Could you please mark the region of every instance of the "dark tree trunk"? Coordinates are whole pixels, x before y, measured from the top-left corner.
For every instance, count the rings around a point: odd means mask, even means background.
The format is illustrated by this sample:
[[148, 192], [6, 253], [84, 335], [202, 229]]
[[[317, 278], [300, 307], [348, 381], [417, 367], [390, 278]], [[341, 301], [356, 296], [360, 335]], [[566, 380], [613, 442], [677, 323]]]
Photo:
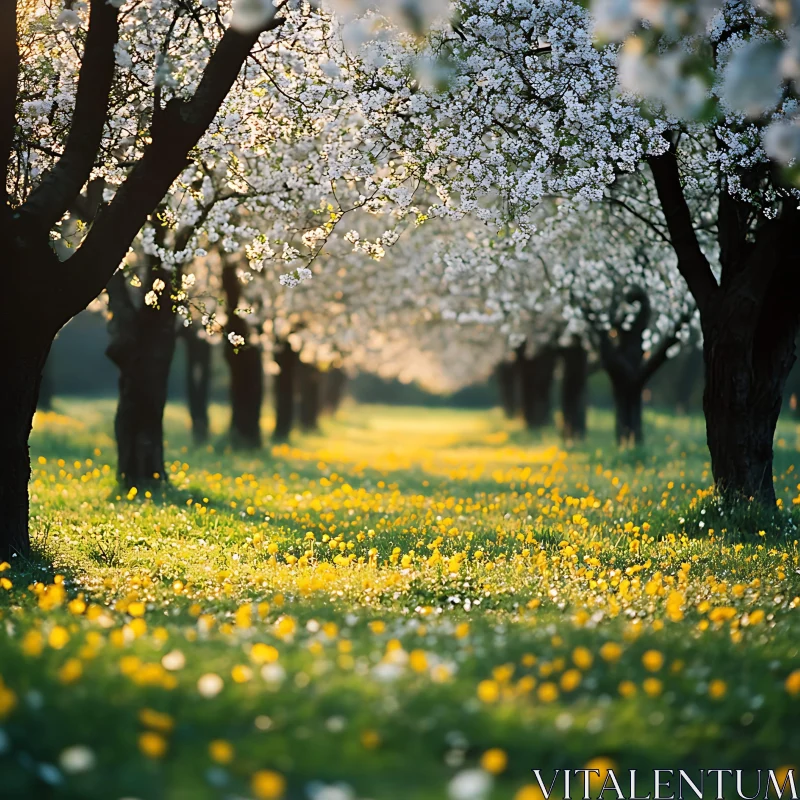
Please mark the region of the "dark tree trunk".
[[259, 449], [262, 444], [260, 421], [264, 394], [264, 378], [261, 348], [251, 343], [251, 327], [245, 319], [235, 313], [241, 297], [241, 285], [234, 265], [228, 263], [223, 270], [223, 286], [225, 291], [229, 318], [226, 333], [242, 337], [246, 343], [240, 347], [235, 347], [228, 341], [225, 345], [225, 356], [230, 370], [231, 440], [236, 449]]
[[503, 361], [497, 366], [496, 373], [496, 379], [502, 407], [505, 415], [507, 419], [512, 419], [516, 416], [518, 409], [517, 374], [518, 372], [517, 365], [512, 362]]
[[234, 449], [259, 449], [262, 445], [260, 422], [264, 390], [263, 385], [263, 366], [260, 348], [249, 344], [235, 352], [233, 348], [226, 346], [226, 358], [230, 371], [231, 439]]
[[324, 411], [332, 415], [336, 413], [340, 407], [343, 400], [347, 383], [347, 377], [345, 371], [341, 368], [331, 368], [325, 373], [323, 381], [322, 398], [322, 404]]
[[193, 326], [185, 329], [187, 376], [187, 401], [191, 419], [193, 441], [195, 445], [203, 445], [208, 441], [209, 433], [209, 415], [208, 411], [211, 368], [212, 347], [207, 339], [200, 336]]
[[37, 410], [50, 411], [53, 407], [53, 400], [55, 396], [55, 389], [52, 363], [52, 359], [49, 357], [43, 369], [37, 405]]
[[10, 562], [14, 555], [26, 557], [30, 554], [30, 542], [28, 529], [30, 461], [28, 443], [34, 414], [37, 404], [42, 372], [52, 342], [46, 335], [20, 339], [20, 332], [30, 321], [9, 325], [8, 317], [13, 317], [13, 308], [9, 312], [0, 331], [0, 339], [6, 359], [3, 390], [0, 394], [0, 562]]
[[176, 330], [169, 285], [171, 277], [166, 271], [156, 268], [151, 271], [151, 281], [158, 277], [167, 284], [156, 308], [144, 305], [135, 308], [122, 272], [114, 275], [108, 285], [109, 301], [113, 316], [109, 322], [110, 344], [105, 352], [120, 370], [118, 403], [115, 420], [115, 433], [118, 452], [117, 479], [127, 488], [149, 486], [165, 483], [167, 479], [164, 455], [163, 417], [168, 393], [168, 380], [176, 343]]
[[294, 352], [288, 342], [284, 341], [276, 345], [275, 360], [280, 370], [279, 374], [275, 376], [274, 387], [275, 410], [276, 418], [273, 436], [274, 441], [279, 443], [288, 442], [294, 424], [295, 386], [299, 362], [298, 354]]
[[[674, 142], [668, 151], [649, 161], [679, 267], [699, 308], [704, 337], [704, 360], [706, 384], [703, 401], [713, 477], [717, 490], [726, 498], [754, 498], [771, 506], [776, 502], [772, 472], [774, 433], [786, 381], [795, 358], [795, 342], [800, 321], [800, 266], [796, 239], [800, 218], [796, 199], [789, 193], [772, 219], [759, 215], [753, 207], [732, 196], [721, 182], [718, 197], [717, 239], [719, 247], [720, 277], [718, 282], [694, 232], [691, 211], [684, 195]], [[745, 178], [744, 186], [761, 180], [767, 175], [756, 168]]]
[[307, 432], [317, 431], [319, 427], [319, 416], [321, 404], [321, 393], [323, 376], [321, 372], [315, 365], [298, 362], [299, 419], [302, 429]]
[[756, 326], [730, 324], [729, 319], [736, 319], [736, 298], [726, 297], [723, 292], [716, 298], [717, 309], [707, 311], [704, 327], [704, 361], [706, 382], [703, 401], [712, 469], [717, 489], [724, 495], [756, 499], [772, 506], [776, 500], [773, 479], [773, 440], [787, 378], [795, 361], [795, 340], [797, 332], [797, 316], [785, 307], [793, 300], [776, 298], [770, 303], [766, 303]]
[[612, 387], [615, 410], [615, 433], [617, 441], [620, 447], [628, 447], [641, 445], [644, 441], [642, 423], [642, 386], [639, 382], [612, 377]]
[[563, 419], [563, 436], [567, 441], [584, 440], [586, 433], [588, 371], [588, 353], [578, 339], [562, 349], [563, 375], [561, 389], [561, 400]]
[[518, 351], [518, 366], [520, 377], [521, 396], [523, 415], [528, 429], [533, 430], [542, 428], [550, 424], [552, 417], [552, 404], [551, 399], [556, 360], [556, 349], [549, 345], [542, 348], [532, 357], [525, 357], [523, 345]]

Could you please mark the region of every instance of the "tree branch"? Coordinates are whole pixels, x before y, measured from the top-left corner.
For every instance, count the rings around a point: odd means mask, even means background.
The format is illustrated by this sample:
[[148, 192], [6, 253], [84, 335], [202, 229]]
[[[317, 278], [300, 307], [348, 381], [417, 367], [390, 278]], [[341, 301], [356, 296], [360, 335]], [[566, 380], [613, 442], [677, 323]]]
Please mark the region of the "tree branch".
[[672, 245], [678, 258], [678, 268], [687, 283], [696, 303], [702, 314], [712, 296], [718, 287], [709, 263], [701, 249], [692, 223], [691, 214], [681, 185], [678, 164], [673, 148], [660, 156], [651, 156], [648, 160], [667, 225]]
[[[78, 251], [66, 264], [64, 279], [69, 296], [64, 303], [68, 319], [83, 308], [100, 293], [126, 254], [131, 243], [151, 212], [163, 198], [186, 165], [188, 155], [212, 122], [261, 32], [257, 31], [247, 34], [228, 29], [212, 54], [193, 97], [187, 101], [174, 98], [153, 119], [151, 127], [151, 141], [108, 206], [101, 210], [95, 223]], [[271, 30], [283, 23], [282, 19], [274, 17], [264, 30]]]
[[62, 218], [89, 179], [102, 142], [103, 130], [108, 117], [109, 99], [115, 68], [115, 48], [119, 34], [118, 9], [105, 0], [92, 0], [89, 25], [79, 76], [75, 107], [63, 155], [51, 170], [44, 175], [23, 206], [23, 211], [34, 219], [37, 226], [49, 230]]
[[17, 0], [0, 0], [0, 200], [5, 201], [7, 176], [14, 136], [16, 121], [16, 108], [20, 57], [19, 52], [17, 28]]

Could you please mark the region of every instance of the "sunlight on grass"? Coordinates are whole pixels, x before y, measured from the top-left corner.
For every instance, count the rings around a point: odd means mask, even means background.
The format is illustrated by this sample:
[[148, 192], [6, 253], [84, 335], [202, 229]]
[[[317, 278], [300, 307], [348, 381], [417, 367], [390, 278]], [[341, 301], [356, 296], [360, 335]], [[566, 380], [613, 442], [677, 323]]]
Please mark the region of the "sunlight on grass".
[[[450, 782], [488, 775], [492, 798], [530, 799], [530, 769], [578, 768], [599, 757], [622, 768], [795, 765], [800, 746], [799, 556], [794, 522], [744, 509], [721, 510], [709, 490], [708, 467], [698, 422], [652, 414], [650, 446], [623, 453], [610, 447], [609, 415], [594, 414], [594, 435], [581, 447], [567, 448], [551, 433], [533, 436], [492, 413], [349, 407], [320, 434], [254, 454], [233, 454], [224, 443], [225, 413], [214, 408], [212, 445], [191, 449], [183, 410], [172, 406], [167, 414], [170, 485], [163, 493], [119, 492], [114, 476], [111, 403], [60, 403], [58, 414], [37, 415], [33, 447], [32, 508], [36, 563], [5, 565], [0, 576], [0, 759], [5, 797], [150, 798], [308, 797], [336, 784], [346, 798], [446, 799]], [[798, 495], [792, 450], [779, 443], [777, 488], [785, 507], [794, 510]], [[793, 442], [797, 426], [783, 425], [781, 436]]]

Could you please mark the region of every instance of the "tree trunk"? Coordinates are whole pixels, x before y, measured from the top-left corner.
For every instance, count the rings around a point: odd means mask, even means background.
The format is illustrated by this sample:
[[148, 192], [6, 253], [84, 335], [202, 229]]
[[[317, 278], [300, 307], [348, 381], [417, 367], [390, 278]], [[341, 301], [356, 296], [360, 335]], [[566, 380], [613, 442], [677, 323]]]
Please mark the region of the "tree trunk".
[[227, 264], [223, 270], [223, 281], [229, 318], [226, 333], [242, 337], [247, 344], [237, 348], [227, 342], [225, 346], [225, 355], [230, 371], [231, 435], [232, 445], [238, 449], [259, 449], [262, 445], [260, 421], [264, 392], [264, 378], [261, 348], [251, 343], [251, 329], [247, 320], [235, 313], [241, 298], [241, 286], [234, 264]]
[[212, 349], [208, 340], [200, 336], [193, 326], [185, 329], [187, 373], [187, 399], [191, 420], [193, 441], [195, 445], [203, 445], [208, 441], [209, 431], [209, 416], [208, 412]]
[[518, 350], [518, 366], [520, 373], [521, 394], [523, 415], [528, 429], [533, 430], [547, 426], [552, 420], [552, 409], [551, 398], [556, 359], [556, 349], [548, 345], [542, 348], [532, 357], [526, 357], [522, 349]]
[[134, 306], [122, 272], [115, 273], [108, 285], [110, 307], [113, 315], [109, 323], [110, 341], [106, 354], [120, 369], [118, 404], [115, 420], [115, 431], [118, 453], [117, 475], [120, 483], [127, 488], [160, 484], [167, 481], [164, 454], [163, 417], [168, 393], [168, 380], [176, 343], [175, 319], [169, 292], [170, 275], [165, 270], [155, 269], [151, 272], [152, 279], [159, 278], [168, 284], [160, 298], [158, 307]]
[[637, 381], [629, 381], [619, 378], [612, 377], [612, 387], [615, 410], [615, 431], [617, 442], [621, 448], [643, 445], [642, 412], [642, 385]]
[[341, 368], [331, 368], [325, 373], [323, 381], [322, 398], [322, 404], [324, 411], [332, 415], [336, 414], [341, 405], [344, 397], [347, 380], [346, 372]]
[[318, 431], [322, 383], [323, 377], [321, 372], [315, 365], [298, 362], [299, 418], [302, 429], [307, 432]]
[[273, 435], [273, 440], [279, 443], [288, 442], [294, 424], [295, 382], [299, 359], [298, 354], [294, 352], [288, 342], [284, 341], [278, 344], [275, 354], [275, 360], [281, 370], [275, 378], [274, 391], [276, 420]]
[[518, 370], [516, 365], [512, 362], [503, 361], [497, 366], [496, 373], [496, 379], [502, 407], [505, 415], [507, 419], [512, 419], [516, 416], [518, 408], [517, 377]]
[[[45, 335], [20, 339], [19, 326], [7, 322], [0, 330], [0, 338], [6, 358], [3, 391], [0, 395], [0, 562], [10, 562], [14, 555], [26, 557], [30, 554], [30, 541], [28, 533], [30, 461], [28, 442], [38, 398], [42, 372], [52, 341]], [[14, 317], [10, 309], [9, 316]]]
[[561, 389], [561, 400], [563, 419], [563, 436], [567, 441], [584, 440], [586, 433], [588, 371], [588, 353], [579, 340], [571, 342], [569, 346], [562, 349], [563, 374]]
[[782, 315], [778, 302], [765, 302], [760, 319], [752, 334], [752, 326], [730, 324], [727, 320], [736, 319], [735, 299], [721, 295], [718, 307], [708, 313], [703, 327], [704, 343], [705, 388], [703, 401], [713, 477], [718, 491], [731, 498], [752, 498], [772, 506], [776, 501], [773, 479], [773, 438], [782, 403], [786, 381], [795, 359], [796, 315]]

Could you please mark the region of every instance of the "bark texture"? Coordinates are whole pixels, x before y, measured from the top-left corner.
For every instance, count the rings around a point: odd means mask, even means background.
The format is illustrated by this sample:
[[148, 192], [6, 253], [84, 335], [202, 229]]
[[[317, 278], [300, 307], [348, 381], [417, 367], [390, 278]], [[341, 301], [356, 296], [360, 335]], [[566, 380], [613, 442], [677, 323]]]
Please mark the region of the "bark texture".
[[292, 348], [288, 341], [277, 342], [275, 360], [280, 370], [279, 374], [275, 376], [274, 387], [275, 412], [276, 418], [273, 439], [276, 443], [283, 443], [288, 441], [294, 426], [295, 408], [295, 388], [299, 362], [299, 356]]
[[554, 379], [557, 355], [557, 349], [551, 345], [542, 346], [533, 356], [525, 356], [525, 346], [523, 345], [517, 350], [517, 363], [520, 379], [520, 388], [522, 411], [526, 426], [530, 430], [538, 430], [552, 423], [552, 388]]
[[170, 274], [155, 266], [151, 271], [151, 281], [160, 278], [169, 287], [162, 293], [158, 307], [135, 305], [122, 273], [118, 273], [109, 281], [108, 292], [112, 316], [109, 322], [110, 341], [106, 353], [119, 369], [119, 397], [115, 420], [115, 432], [118, 453], [117, 478], [127, 488], [160, 484], [166, 481], [164, 450], [163, 415], [167, 399], [169, 374], [176, 344], [176, 323], [169, 294]]
[[342, 403], [346, 392], [347, 382], [347, 375], [343, 369], [334, 367], [328, 370], [324, 376], [322, 394], [322, 406], [324, 411], [331, 415], [335, 415]]
[[307, 432], [316, 432], [319, 428], [319, 417], [321, 409], [321, 396], [323, 381], [323, 374], [316, 365], [298, 362], [299, 415], [299, 421], [302, 429]]
[[580, 441], [585, 438], [587, 429], [586, 419], [587, 415], [588, 371], [588, 354], [580, 339], [576, 337], [565, 347], [561, 351], [563, 370], [561, 389], [561, 402], [563, 421], [563, 435], [566, 441]]
[[519, 406], [518, 399], [518, 388], [517, 384], [518, 370], [518, 365], [512, 362], [503, 361], [496, 367], [496, 380], [502, 408], [507, 419], [512, 419], [517, 415]]
[[191, 420], [193, 443], [199, 446], [207, 443], [209, 436], [209, 397], [211, 374], [212, 347], [207, 339], [199, 335], [193, 326], [184, 329], [184, 340], [186, 344], [187, 391], [187, 402]]

